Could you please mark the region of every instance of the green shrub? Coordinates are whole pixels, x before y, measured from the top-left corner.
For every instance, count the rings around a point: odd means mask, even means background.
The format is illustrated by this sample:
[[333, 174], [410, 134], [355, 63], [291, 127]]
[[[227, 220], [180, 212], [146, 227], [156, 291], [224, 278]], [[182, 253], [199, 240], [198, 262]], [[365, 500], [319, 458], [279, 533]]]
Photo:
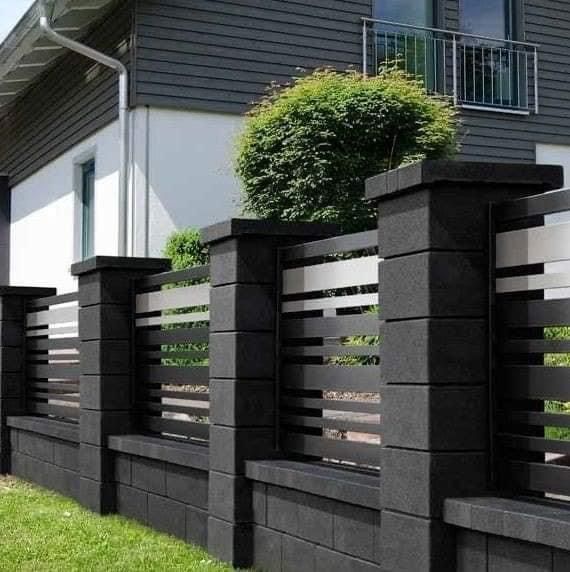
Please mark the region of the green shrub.
[[295, 80], [290, 86], [277, 87], [250, 112], [238, 145], [236, 171], [242, 182], [245, 211], [262, 218], [288, 220], [308, 220], [340, 223], [345, 231], [357, 231], [375, 227], [375, 208], [364, 200], [364, 182], [368, 177], [417, 159], [447, 157], [456, 150], [456, 112], [448, 100], [427, 96], [421, 84], [397, 70], [388, 70], [376, 77], [366, 78], [355, 72], [340, 73], [330, 70], [319, 70], [308, 76]]
[[209, 263], [209, 257], [207, 248], [201, 243], [199, 230], [191, 229], [188, 229], [175, 232], [168, 238], [164, 251], [164, 256], [172, 260], [172, 266], [173, 270], [181, 270], [192, 267], [205, 265]]

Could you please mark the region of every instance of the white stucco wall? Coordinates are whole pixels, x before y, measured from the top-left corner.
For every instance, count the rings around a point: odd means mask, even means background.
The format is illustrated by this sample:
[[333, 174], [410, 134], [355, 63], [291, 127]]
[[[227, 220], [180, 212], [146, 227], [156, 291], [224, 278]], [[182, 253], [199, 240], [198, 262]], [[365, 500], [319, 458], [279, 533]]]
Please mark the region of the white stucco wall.
[[[240, 116], [185, 111], [139, 108], [131, 113], [131, 179], [135, 226], [130, 233], [134, 242], [134, 254], [140, 256], [160, 256], [167, 238], [174, 230], [189, 227], [199, 228], [235, 215], [238, 211], [238, 184], [233, 174], [232, 161], [235, 140], [244, 119]], [[117, 255], [118, 248], [118, 124], [114, 123], [78, 145], [12, 189], [12, 209], [10, 282], [15, 285], [54, 286], [62, 293], [74, 290], [76, 285], [69, 273], [70, 264], [80, 259], [80, 240], [79, 165], [94, 157], [96, 165], [95, 204], [95, 254], [100, 255]]]

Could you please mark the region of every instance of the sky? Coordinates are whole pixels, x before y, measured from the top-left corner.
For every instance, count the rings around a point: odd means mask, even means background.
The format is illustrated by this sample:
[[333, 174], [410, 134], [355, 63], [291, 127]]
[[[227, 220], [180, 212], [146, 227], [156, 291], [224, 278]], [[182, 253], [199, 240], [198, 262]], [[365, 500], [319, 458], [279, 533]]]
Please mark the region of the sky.
[[33, 0], [0, 0], [0, 42], [2, 42], [28, 8], [33, 4]]

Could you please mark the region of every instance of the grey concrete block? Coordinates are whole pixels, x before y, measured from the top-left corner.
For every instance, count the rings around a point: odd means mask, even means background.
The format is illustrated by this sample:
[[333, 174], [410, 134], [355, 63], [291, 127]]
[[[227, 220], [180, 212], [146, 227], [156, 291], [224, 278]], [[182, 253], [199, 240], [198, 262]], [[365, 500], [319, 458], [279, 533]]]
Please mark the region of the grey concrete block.
[[320, 545], [333, 547], [333, 524], [334, 502], [329, 499], [323, 497], [312, 495], [303, 495], [304, 502], [301, 503], [298, 508], [299, 524], [298, 532], [300, 537], [309, 541]]
[[118, 484], [116, 487], [116, 509], [118, 514], [138, 521], [144, 524], [148, 524], [148, 493], [129, 486]]
[[231, 474], [238, 474], [243, 475], [245, 471], [245, 460], [268, 459], [276, 454], [275, 447], [274, 430], [262, 428], [232, 428], [213, 425], [210, 429], [210, 470]]
[[235, 523], [248, 523], [252, 522], [252, 484], [250, 480], [243, 476], [236, 476], [218, 472], [210, 471], [209, 476], [209, 511], [210, 515], [220, 519]]
[[282, 541], [283, 535], [270, 529], [260, 526], [255, 526], [253, 534], [253, 564], [256, 569], [268, 572], [282, 572]]
[[195, 470], [188, 468], [167, 464], [166, 467], [166, 495], [174, 500], [203, 509], [207, 509], [208, 505], [208, 473], [204, 471]]
[[382, 514], [381, 541], [382, 557], [382, 570], [388, 572], [456, 572], [455, 538], [452, 529], [440, 521], [412, 516], [385, 510]]
[[486, 455], [478, 453], [431, 453], [385, 447], [382, 451], [381, 464], [382, 468], [381, 489], [381, 501], [384, 508], [425, 517], [442, 517], [444, 500], [450, 497], [471, 496], [482, 493], [487, 489], [488, 480]]
[[379, 348], [382, 365], [382, 383], [387, 384], [478, 384], [487, 380], [487, 326], [485, 320], [469, 319], [419, 319], [385, 323], [382, 327], [382, 343]]
[[130, 372], [131, 359], [130, 346], [130, 340], [98, 339], [100, 340], [82, 341], [80, 345], [81, 359], [81, 374], [91, 376], [109, 375], [120, 376], [128, 376]]
[[107, 375], [82, 375], [80, 378], [80, 407], [84, 409], [99, 411], [106, 410], [126, 410], [130, 408], [132, 404], [131, 387], [131, 381], [129, 376]]
[[472, 525], [471, 513], [472, 505], [462, 501], [462, 499], [446, 499], [444, 503], [444, 519], [446, 523], [469, 529]]
[[301, 570], [305, 572], [314, 572], [316, 569], [316, 545], [287, 535], [283, 535], [282, 540], [282, 572], [297, 572]]
[[273, 287], [269, 285], [253, 284], [231, 284], [212, 288], [210, 303], [210, 332], [258, 331], [274, 331], [276, 315], [276, 295]]
[[73, 471], [79, 471], [79, 445], [72, 443], [59, 441], [54, 443], [54, 463], [58, 466]]
[[431, 386], [389, 385], [382, 388], [381, 412], [383, 429], [382, 438], [383, 445], [387, 446], [413, 449], [447, 451], [462, 451], [485, 450], [488, 445], [488, 388], [484, 386], [435, 387]]
[[20, 396], [18, 397], [8, 397], [0, 398], [0, 414], [5, 418], [9, 416], [13, 416], [22, 415], [25, 413], [25, 403], [24, 396]]
[[54, 443], [52, 439], [47, 438], [34, 434], [21, 431], [19, 437], [19, 441], [18, 448], [21, 453], [37, 459], [45, 461], [54, 464]]
[[262, 483], [257, 483], [253, 482], [252, 503], [252, 512], [253, 522], [262, 526], [266, 525], [267, 519], [267, 486]]
[[483, 318], [487, 312], [487, 263], [482, 255], [469, 253], [437, 252], [435, 253], [423, 253], [386, 260], [380, 264], [379, 287], [382, 294], [381, 318], [387, 320], [434, 317], [464, 317]]
[[126, 485], [132, 485], [131, 466], [131, 457], [127, 455], [116, 454], [114, 458], [114, 478], [115, 482], [120, 483]]
[[487, 572], [487, 535], [472, 531], [465, 531], [461, 530], [457, 532], [457, 572]]
[[113, 453], [106, 448], [98, 447], [85, 443], [81, 443], [79, 449], [80, 471], [82, 477], [96, 481], [109, 482], [113, 481], [114, 472], [113, 461]]
[[382, 572], [383, 570], [378, 564], [355, 558], [323, 547], [317, 546], [315, 555], [316, 567], [316, 572], [331, 572], [332, 570], [356, 572]]
[[570, 552], [556, 549], [553, 549], [553, 572], [567, 572], [570, 568]]
[[208, 512], [193, 507], [187, 506], [186, 509], [186, 542], [206, 548], [207, 546], [208, 520]]
[[130, 338], [131, 332], [131, 328], [132, 310], [130, 305], [111, 305], [105, 304], [84, 307], [80, 307], [79, 312], [79, 336], [82, 342], [94, 340], [126, 340]]
[[164, 497], [148, 494], [148, 522], [151, 527], [182, 539], [186, 539], [186, 508], [183, 504]]
[[365, 560], [374, 561], [376, 548], [375, 544], [376, 538], [377, 512], [347, 504], [336, 502], [334, 505], [334, 512], [333, 531], [334, 539], [333, 546], [334, 550], [345, 553]]
[[131, 464], [132, 486], [143, 490], [161, 495], [166, 495], [166, 472], [165, 463], [148, 459], [136, 458], [131, 458]]
[[244, 378], [249, 379], [272, 379], [275, 373], [275, 336], [270, 333], [253, 333], [235, 332], [233, 333], [211, 333], [210, 338], [210, 374], [211, 378], [230, 379]]
[[[0, 346], [0, 371], [2, 374], [2, 378], [0, 382], [0, 388], [6, 385], [4, 378], [4, 375], [10, 373], [18, 374], [22, 371], [24, 364], [24, 350], [23, 344], [19, 347]], [[0, 321], [0, 327], [2, 327], [2, 323]]]
[[550, 572], [552, 569], [552, 549], [549, 547], [491, 536], [488, 539], [488, 572]]
[[85, 478], [80, 478], [79, 500], [82, 505], [92, 511], [99, 514], [109, 514], [115, 512], [116, 502], [115, 485], [111, 483], [104, 483]]
[[132, 418], [130, 412], [126, 411], [97, 411], [81, 409], [80, 416], [80, 441], [86, 443], [98, 446], [106, 446], [109, 435], [117, 435], [130, 433], [132, 429]]
[[248, 524], [234, 524], [212, 517], [208, 517], [208, 552], [218, 559], [229, 563], [235, 567], [241, 567], [246, 568], [252, 565], [253, 539], [253, 533], [252, 526]]
[[214, 424], [237, 427], [270, 426], [275, 423], [275, 411], [274, 382], [270, 380], [250, 380], [210, 379], [210, 422]]
[[3, 321], [0, 325], [0, 347], [20, 347], [23, 345], [25, 337], [25, 327], [23, 321]]
[[22, 296], [0, 296], [0, 328], [2, 321], [14, 321], [23, 320], [25, 313], [25, 308], [26, 298]]
[[266, 507], [267, 515], [267, 527], [296, 536], [300, 536], [299, 529], [300, 531], [299, 505], [306, 501], [306, 495], [293, 490], [279, 487], [267, 486], [267, 493]]
[[25, 388], [26, 386], [24, 372], [16, 373], [1, 372], [0, 385], [0, 398], [7, 398], [20, 397], [25, 394]]

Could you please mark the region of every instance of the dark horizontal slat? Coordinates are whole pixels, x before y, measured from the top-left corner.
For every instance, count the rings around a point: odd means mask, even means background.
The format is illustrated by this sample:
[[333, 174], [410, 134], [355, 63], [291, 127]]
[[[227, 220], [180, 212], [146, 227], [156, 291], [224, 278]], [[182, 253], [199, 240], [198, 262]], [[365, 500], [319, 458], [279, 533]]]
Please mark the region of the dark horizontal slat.
[[137, 282], [137, 290], [139, 291], [174, 283], [210, 278], [210, 266], [201, 266], [178, 271], [162, 273], [146, 277]]
[[346, 400], [332, 400], [312, 398], [296, 397], [283, 396], [281, 399], [281, 405], [285, 408], [301, 408], [349, 412], [379, 414], [380, 410], [380, 402], [369, 402]]
[[570, 467], [518, 461], [510, 461], [505, 464], [504, 470], [506, 471], [505, 480], [512, 486], [514, 490], [548, 492], [563, 495], [570, 495]]
[[29, 309], [40, 309], [61, 304], [74, 302], [78, 302], [78, 292], [75, 292], [67, 294], [36, 299], [29, 301], [27, 305]]
[[530, 366], [511, 366], [501, 368], [502, 380], [499, 384], [499, 389], [504, 396], [514, 399], [541, 399], [564, 400], [570, 401], [570, 368], [564, 367]]
[[163, 412], [185, 414], [190, 416], [203, 417], [209, 417], [209, 408], [188, 407], [181, 405], [146, 402], [139, 402], [138, 406], [142, 410], [147, 411], [151, 411], [159, 413]]
[[42, 415], [52, 415], [56, 417], [75, 419], [79, 418], [80, 411], [79, 407], [68, 407], [30, 401], [28, 404], [28, 408], [30, 412]]
[[77, 364], [71, 364], [61, 365], [57, 364], [41, 365], [28, 364], [27, 369], [29, 376], [35, 378], [64, 379], [78, 379], [80, 374], [80, 366]]
[[380, 368], [376, 366], [333, 366], [286, 364], [282, 366], [281, 385], [286, 388], [309, 390], [323, 390], [368, 392], [375, 393], [380, 391]]
[[137, 353], [138, 360], [142, 359], [155, 360], [159, 359], [188, 360], [203, 360], [209, 358], [209, 352], [205, 351], [174, 351], [170, 352], [166, 351], [149, 351], [139, 350]]
[[320, 428], [324, 428], [338, 430], [342, 430], [360, 433], [369, 434], [380, 435], [381, 429], [379, 423], [368, 423], [350, 420], [340, 419], [333, 419], [321, 417], [315, 417], [288, 415], [281, 415], [281, 424], [285, 426]]
[[343, 253], [378, 247], [378, 233], [374, 230], [316, 241], [283, 248], [281, 252], [281, 259], [284, 261], [291, 261], [330, 255], [332, 254]]
[[524, 435], [506, 434], [499, 434], [498, 436], [500, 441], [503, 446], [514, 449], [527, 451], [547, 453], [557, 453], [570, 455], [570, 441], [556, 440]]
[[344, 356], [379, 357], [379, 345], [368, 345], [364, 346], [331, 344], [332, 345], [318, 346], [288, 347], [283, 347], [281, 351], [282, 355], [286, 357], [325, 357]]
[[289, 432], [282, 435], [282, 446], [284, 450], [325, 459], [346, 461], [362, 465], [376, 467], [380, 465], [380, 445], [343, 440], [335, 440], [322, 437], [303, 435]]
[[68, 393], [64, 394], [57, 392], [33, 392], [28, 392], [28, 396], [30, 399], [45, 400], [51, 399], [56, 400], [61, 403], [65, 402], [70, 403], [79, 403], [79, 394], [73, 395]]
[[33, 382], [29, 384], [30, 389], [47, 390], [51, 392], [59, 392], [59, 391], [67, 393], [79, 391], [79, 381], [73, 381], [67, 383], [45, 382]]
[[145, 395], [152, 397], [161, 397], [177, 399], [187, 399], [193, 401], [209, 401], [211, 395], [207, 392], [200, 392], [180, 391], [158, 390], [150, 389], [145, 391]]
[[570, 209], [570, 193], [567, 189], [553, 192], [502, 203], [495, 206], [493, 210], [497, 221], [507, 221], [533, 217], [537, 216], [562, 212]]
[[164, 330], [137, 330], [136, 337], [138, 345], [161, 345], [174, 344], [197, 343], [207, 343], [209, 340], [209, 328], [200, 327], [202, 328], [183, 328]]
[[570, 414], [560, 413], [555, 413], [536, 411], [507, 411], [503, 410], [498, 412], [498, 419], [511, 423], [522, 425], [527, 425], [547, 427], [570, 427]]
[[283, 340], [290, 338], [344, 337], [351, 336], [359, 336], [364, 335], [375, 336], [379, 335], [380, 325], [378, 316], [373, 314], [361, 314], [361, 315], [330, 317], [283, 320], [281, 327], [281, 335]]
[[535, 327], [562, 326], [570, 323], [570, 299], [558, 299], [556, 300], [547, 300], [513, 301], [498, 300], [497, 305], [497, 320], [499, 324], [514, 327]]
[[137, 377], [142, 381], [146, 383], [154, 383], [180, 385], [180, 384], [193, 385], [208, 385], [209, 381], [209, 368], [205, 366], [180, 367], [172, 366], [149, 365], [147, 366], [140, 366], [137, 370]]
[[68, 338], [51, 339], [41, 338], [27, 338], [27, 346], [28, 350], [33, 351], [64, 350], [70, 349], [79, 350], [79, 337], [70, 337]]
[[533, 339], [525, 340], [510, 339], [508, 340], [501, 340], [499, 343], [499, 351], [506, 354], [529, 354], [552, 353], [570, 353], [570, 340], [531, 340]]
[[203, 440], [209, 440], [209, 424], [205, 423], [201, 423], [181, 421], [149, 416], [142, 416], [143, 426], [152, 432], [163, 433], [169, 433], [175, 435], [181, 435], [192, 438]]

